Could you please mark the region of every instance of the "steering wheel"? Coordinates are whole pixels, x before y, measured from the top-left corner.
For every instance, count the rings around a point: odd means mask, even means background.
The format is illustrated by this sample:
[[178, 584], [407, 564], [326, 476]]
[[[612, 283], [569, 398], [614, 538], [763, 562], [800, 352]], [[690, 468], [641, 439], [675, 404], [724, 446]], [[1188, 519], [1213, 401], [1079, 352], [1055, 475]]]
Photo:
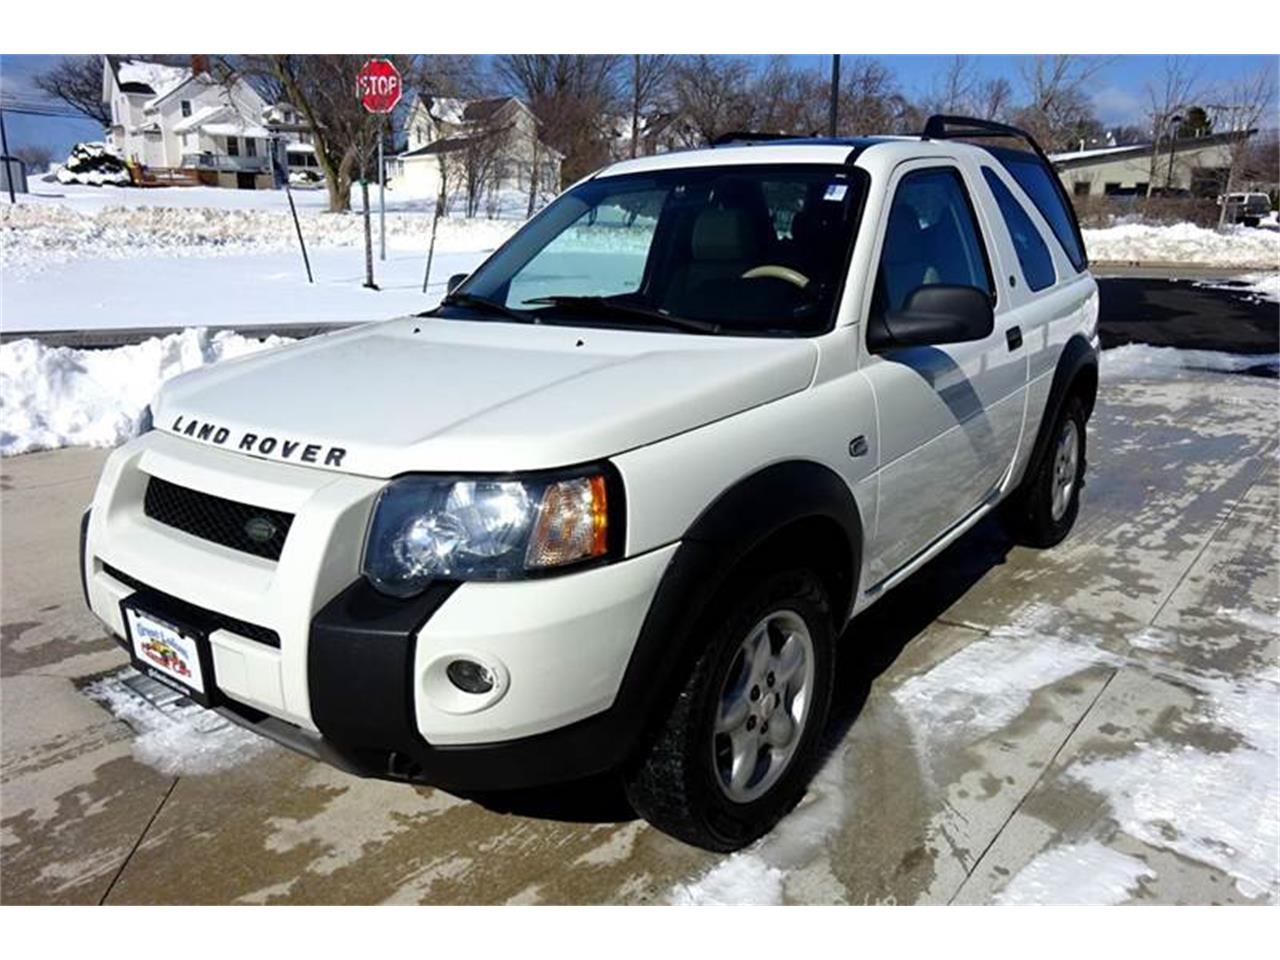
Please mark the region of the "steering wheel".
[[772, 278], [789, 282], [798, 288], [803, 289], [810, 283], [809, 277], [791, 268], [776, 264], [766, 264], [751, 268], [741, 275], [741, 279]]

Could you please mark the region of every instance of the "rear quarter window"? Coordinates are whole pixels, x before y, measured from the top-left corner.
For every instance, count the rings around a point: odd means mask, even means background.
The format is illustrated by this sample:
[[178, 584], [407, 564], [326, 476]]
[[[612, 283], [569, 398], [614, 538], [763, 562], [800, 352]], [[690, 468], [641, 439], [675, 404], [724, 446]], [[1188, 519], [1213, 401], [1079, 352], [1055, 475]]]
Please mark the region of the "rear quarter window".
[[1050, 286], [1056, 281], [1056, 275], [1051, 254], [1040, 233], [1021, 204], [995, 172], [987, 167], [983, 167], [982, 172], [995, 198], [1003, 219], [1008, 229], [1026, 283], [1032, 291], [1038, 291]]
[[1054, 173], [1036, 156], [1022, 151], [993, 148], [991, 151], [1021, 187], [1045, 219], [1076, 271], [1083, 270], [1087, 262], [1074, 213], [1067, 205]]

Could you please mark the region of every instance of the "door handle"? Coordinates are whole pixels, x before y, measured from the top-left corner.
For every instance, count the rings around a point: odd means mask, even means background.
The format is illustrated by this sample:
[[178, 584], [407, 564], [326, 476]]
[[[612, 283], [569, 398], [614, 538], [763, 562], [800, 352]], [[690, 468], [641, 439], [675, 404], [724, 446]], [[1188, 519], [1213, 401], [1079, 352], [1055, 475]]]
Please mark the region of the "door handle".
[[1006, 337], [1009, 350], [1014, 351], [1021, 347], [1023, 342], [1022, 333], [1019, 326], [1014, 326], [1007, 329]]

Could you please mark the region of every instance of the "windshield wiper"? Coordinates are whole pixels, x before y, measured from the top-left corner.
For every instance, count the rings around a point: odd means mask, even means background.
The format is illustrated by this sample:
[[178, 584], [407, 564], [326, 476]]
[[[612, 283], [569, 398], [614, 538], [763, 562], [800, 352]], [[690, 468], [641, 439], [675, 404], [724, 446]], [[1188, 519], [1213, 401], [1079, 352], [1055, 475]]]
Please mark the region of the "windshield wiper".
[[699, 333], [719, 333], [720, 324], [672, 315], [660, 311], [621, 302], [602, 296], [546, 296], [528, 299], [525, 303], [551, 306], [591, 314], [609, 314], [621, 317], [635, 317], [672, 328]]
[[541, 323], [540, 319], [528, 313], [511, 308], [500, 302], [466, 292], [455, 292], [442, 299], [441, 305], [471, 307], [492, 312], [523, 323]]

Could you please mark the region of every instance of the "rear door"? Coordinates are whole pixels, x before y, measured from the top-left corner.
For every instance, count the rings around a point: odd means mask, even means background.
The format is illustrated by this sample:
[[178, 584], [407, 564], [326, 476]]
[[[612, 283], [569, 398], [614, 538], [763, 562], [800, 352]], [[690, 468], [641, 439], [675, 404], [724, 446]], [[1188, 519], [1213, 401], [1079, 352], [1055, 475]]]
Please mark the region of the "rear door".
[[876, 394], [880, 458], [877, 528], [868, 572], [870, 584], [878, 583], [909, 562], [996, 492], [1012, 464], [1022, 426], [1027, 368], [1011, 299], [996, 282], [1005, 267], [992, 241], [992, 224], [973, 204], [975, 171], [951, 159], [909, 161], [896, 168], [889, 185], [888, 214], [883, 219], [871, 313], [900, 311], [916, 287], [932, 284], [954, 284], [978, 287], [993, 296], [995, 321], [992, 336], [972, 342], [890, 349], [864, 356], [863, 370]]

